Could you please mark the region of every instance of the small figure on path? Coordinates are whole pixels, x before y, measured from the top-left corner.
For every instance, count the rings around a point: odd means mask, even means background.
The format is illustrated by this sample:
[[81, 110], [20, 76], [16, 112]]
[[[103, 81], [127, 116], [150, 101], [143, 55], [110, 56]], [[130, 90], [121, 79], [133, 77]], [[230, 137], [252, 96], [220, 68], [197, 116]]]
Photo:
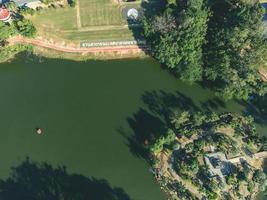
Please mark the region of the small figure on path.
[[38, 135], [42, 134], [42, 129], [40, 128], [36, 128], [36, 132]]

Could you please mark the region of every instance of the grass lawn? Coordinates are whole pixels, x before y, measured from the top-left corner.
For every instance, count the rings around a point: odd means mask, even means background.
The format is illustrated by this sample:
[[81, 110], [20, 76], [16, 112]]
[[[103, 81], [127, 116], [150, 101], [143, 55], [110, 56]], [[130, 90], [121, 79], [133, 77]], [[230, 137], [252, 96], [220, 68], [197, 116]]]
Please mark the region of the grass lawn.
[[112, 41], [120, 41], [129, 39], [133, 39], [133, 32], [128, 29], [122, 29], [120, 30], [110, 30], [92, 31], [73, 32], [63, 33], [65, 34], [64, 37], [69, 40], [79, 40], [98, 41], [110, 41], [110, 40], [112, 37]]
[[112, 3], [111, 0], [79, 0], [80, 2], [80, 11], [82, 26], [93, 26], [110, 25], [114, 25], [127, 24], [127, 23], [122, 17], [122, 12], [123, 6], [118, 4]]
[[57, 41], [71, 41], [77, 44], [82, 40], [91, 41], [107, 41], [130, 40], [134, 39], [132, 32], [127, 26], [127, 22], [123, 16], [123, 12], [124, 8], [141, 6], [139, 4], [133, 3], [125, 3], [121, 4], [113, 3], [112, 0], [78, 0], [79, 7], [73, 8], [68, 7], [62, 8], [42, 10], [40, 13], [29, 17], [37, 27], [39, 35], [45, 38]]

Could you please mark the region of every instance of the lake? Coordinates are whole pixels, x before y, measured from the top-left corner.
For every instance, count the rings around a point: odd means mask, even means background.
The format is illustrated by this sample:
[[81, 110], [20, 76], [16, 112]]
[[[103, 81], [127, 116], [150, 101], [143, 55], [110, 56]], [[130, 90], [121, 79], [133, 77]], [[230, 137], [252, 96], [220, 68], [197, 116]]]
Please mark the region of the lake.
[[[0, 145], [0, 178], [4, 180], [11, 176], [11, 169], [17, 173], [11, 185], [17, 181], [21, 186], [29, 181], [34, 183], [29, 190], [34, 195], [43, 190], [50, 194], [50, 200], [57, 199], [60, 192], [50, 191], [56, 186], [70, 193], [79, 191], [82, 195], [86, 187], [93, 187], [92, 191], [85, 193], [89, 200], [166, 200], [165, 196], [154, 179], [148, 165], [144, 160], [135, 146], [135, 141], [143, 141], [144, 135], [156, 130], [164, 120], [162, 112], [169, 108], [176, 108], [180, 110], [205, 110], [246, 112], [244, 106], [234, 101], [225, 102], [214, 96], [213, 92], [198, 85], [189, 85], [181, 82], [164, 70], [153, 59], [75, 62], [63, 60], [39, 58], [22, 54], [11, 62], [0, 65], [0, 118], [1, 122], [0, 131], [1, 136]], [[258, 130], [262, 133], [267, 130], [265, 120], [258, 120]], [[42, 128], [43, 132], [40, 136], [36, 134], [36, 128]], [[35, 198], [25, 196], [25, 200], [30, 200]], [[39, 165], [35, 163], [45, 163], [46, 165]], [[44, 181], [42, 176], [47, 176]], [[6, 188], [12, 188], [9, 184]], [[64, 185], [67, 180], [68, 186]]]

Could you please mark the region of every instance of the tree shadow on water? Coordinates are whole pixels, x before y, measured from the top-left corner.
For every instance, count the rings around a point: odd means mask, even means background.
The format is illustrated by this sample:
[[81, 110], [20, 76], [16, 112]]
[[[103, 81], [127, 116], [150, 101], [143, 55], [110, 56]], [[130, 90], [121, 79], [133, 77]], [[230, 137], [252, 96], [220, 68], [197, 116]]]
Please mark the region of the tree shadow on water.
[[133, 155], [146, 160], [149, 161], [149, 144], [153, 143], [156, 139], [163, 135], [167, 133], [166, 129], [174, 128], [171, 122], [172, 117], [183, 111], [196, 112], [200, 111], [209, 112], [220, 108], [224, 108], [225, 106], [224, 102], [217, 98], [208, 99], [208, 100], [200, 102], [200, 104], [196, 105], [193, 99], [185, 94], [178, 91], [174, 92], [166, 92], [161, 90], [159, 91], [146, 91], [141, 97], [141, 99], [144, 104], [144, 106], [138, 109], [138, 111], [131, 116], [126, 119], [130, 128], [134, 132], [131, 135], [127, 134], [125, 130], [121, 127], [118, 130], [119, 133], [124, 136], [126, 140], [126, 144], [129, 148]]
[[111, 187], [106, 180], [99, 180], [95, 178], [90, 178], [77, 174], [69, 174], [64, 166], [54, 168], [50, 165], [46, 163], [37, 163], [30, 161], [29, 157], [18, 166], [12, 168], [11, 176], [6, 180], [0, 180], [0, 199], [3, 200], [130, 200], [129, 196], [121, 188]]
[[130, 127], [133, 131], [135, 135], [128, 135], [122, 127], [118, 128], [118, 132], [125, 137], [127, 141], [127, 145], [129, 148], [132, 154], [138, 157], [146, 159], [146, 160], [149, 159], [149, 153], [147, 148], [146, 147], [146, 141], [148, 142], [158, 137], [166, 128], [166, 127], [163, 121], [146, 110], [142, 108], [140, 108], [133, 116], [126, 119]]
[[254, 116], [253, 117], [256, 123], [263, 125], [266, 125], [267, 121], [267, 95], [263, 96], [265, 97], [260, 97], [256, 96], [255, 98], [248, 102], [244, 101], [236, 100], [237, 102], [245, 108], [245, 110], [243, 113], [243, 114], [248, 115]]
[[194, 103], [192, 99], [183, 94], [179, 92], [174, 93], [170, 93], [160, 90], [162, 91], [148, 91], [143, 94], [141, 98], [142, 102], [144, 103], [144, 107], [139, 108], [137, 112], [133, 114], [133, 116], [126, 118], [127, 122], [133, 133], [132, 135], [127, 134], [125, 130], [121, 126], [117, 131], [126, 138], [126, 143], [133, 155], [146, 160], [149, 161], [149, 153], [148, 148], [151, 143], [162, 135], [164, 135], [169, 127], [171, 127], [170, 120], [170, 116], [174, 109], [183, 110], [189, 110], [196, 111], [201, 110]]
[[225, 102], [218, 98], [219, 97], [214, 97], [214, 98], [206, 100], [207, 101], [202, 101], [200, 102], [201, 106], [201, 108], [202, 110], [207, 112], [211, 112], [215, 110], [217, 110], [221, 108], [226, 108], [226, 106]]
[[176, 93], [171, 93], [160, 90], [161, 91], [156, 91], [146, 92], [143, 94], [141, 98], [144, 103], [149, 110], [154, 114], [162, 118], [164, 118], [165, 122], [168, 123], [170, 115], [172, 114], [174, 110], [179, 110], [183, 111], [185, 110], [194, 112], [196, 111], [200, 111], [201, 109], [194, 102], [191, 98], [182, 93], [178, 91], [174, 92]]

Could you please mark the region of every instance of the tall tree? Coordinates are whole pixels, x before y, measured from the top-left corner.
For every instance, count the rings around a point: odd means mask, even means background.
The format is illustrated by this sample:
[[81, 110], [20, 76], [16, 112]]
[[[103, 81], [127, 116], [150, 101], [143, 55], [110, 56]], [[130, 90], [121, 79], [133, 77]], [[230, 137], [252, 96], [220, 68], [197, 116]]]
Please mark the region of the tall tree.
[[11, 24], [12, 25], [6, 24], [0, 21], [0, 41], [6, 40], [9, 36], [13, 35], [15, 32], [14, 26]]
[[151, 43], [153, 56], [168, 67], [174, 70], [181, 79], [186, 81], [193, 82], [202, 78], [202, 47], [205, 41], [205, 37], [207, 29], [207, 24], [209, 13], [204, 0], [179, 0], [175, 1], [169, 1], [164, 10], [161, 14], [145, 17], [143, 21], [144, 27], [144, 34], [147, 39]]
[[266, 41], [264, 41], [262, 17], [264, 12], [262, 6], [258, 1], [244, 0], [214, 0], [209, 2], [212, 12], [212, 16], [209, 21], [207, 37], [206, 36], [208, 42], [204, 49], [205, 55], [204, 63], [205, 78], [214, 81], [218, 83], [216, 90], [227, 99], [233, 98], [246, 99], [253, 93], [265, 94], [266, 86], [260, 79], [258, 72], [258, 68], [262, 63], [264, 59], [264, 51], [266, 51]]

